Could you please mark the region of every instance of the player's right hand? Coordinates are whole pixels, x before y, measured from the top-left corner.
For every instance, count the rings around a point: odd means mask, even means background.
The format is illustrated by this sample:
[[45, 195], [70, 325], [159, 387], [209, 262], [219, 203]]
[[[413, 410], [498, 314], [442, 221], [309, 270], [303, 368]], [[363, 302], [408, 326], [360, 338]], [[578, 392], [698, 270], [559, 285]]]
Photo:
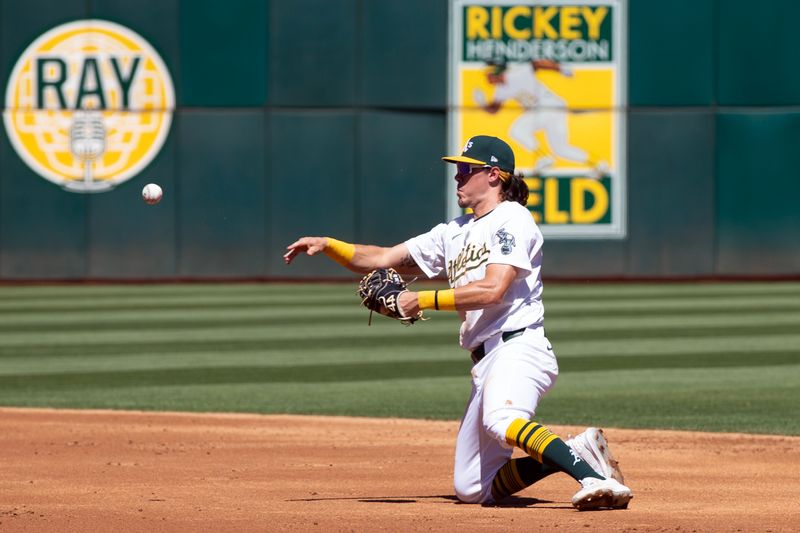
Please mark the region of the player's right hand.
[[287, 251], [283, 256], [286, 264], [290, 264], [297, 255], [304, 253], [307, 255], [312, 256], [324, 250], [327, 244], [327, 237], [303, 237], [286, 247]]

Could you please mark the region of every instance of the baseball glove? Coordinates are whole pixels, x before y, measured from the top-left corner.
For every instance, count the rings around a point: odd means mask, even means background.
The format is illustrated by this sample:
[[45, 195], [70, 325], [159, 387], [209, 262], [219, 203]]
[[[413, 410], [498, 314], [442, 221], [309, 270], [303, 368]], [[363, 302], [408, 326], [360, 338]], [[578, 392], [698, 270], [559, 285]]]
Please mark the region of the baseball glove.
[[377, 269], [370, 272], [363, 277], [359, 283], [358, 294], [362, 300], [362, 304], [370, 310], [370, 325], [373, 311], [393, 319], [401, 321], [404, 325], [410, 325], [423, 318], [421, 310], [416, 316], [405, 317], [401, 314], [398, 304], [398, 296], [407, 290], [407, 284], [395, 269]]

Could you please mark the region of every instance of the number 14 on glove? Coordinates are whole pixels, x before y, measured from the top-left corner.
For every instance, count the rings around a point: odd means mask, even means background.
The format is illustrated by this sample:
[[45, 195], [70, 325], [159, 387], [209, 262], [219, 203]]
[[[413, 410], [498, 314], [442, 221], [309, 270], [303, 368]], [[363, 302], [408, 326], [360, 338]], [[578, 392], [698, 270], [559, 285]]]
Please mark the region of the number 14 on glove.
[[422, 315], [422, 310], [414, 316], [403, 316], [399, 308], [398, 301], [399, 295], [407, 290], [407, 284], [395, 270], [391, 269], [376, 269], [365, 275], [360, 281], [357, 293], [362, 298], [362, 305], [371, 310], [369, 324], [371, 324], [372, 312], [377, 312], [382, 315], [400, 321], [405, 325], [410, 325], [419, 320], [425, 320]]

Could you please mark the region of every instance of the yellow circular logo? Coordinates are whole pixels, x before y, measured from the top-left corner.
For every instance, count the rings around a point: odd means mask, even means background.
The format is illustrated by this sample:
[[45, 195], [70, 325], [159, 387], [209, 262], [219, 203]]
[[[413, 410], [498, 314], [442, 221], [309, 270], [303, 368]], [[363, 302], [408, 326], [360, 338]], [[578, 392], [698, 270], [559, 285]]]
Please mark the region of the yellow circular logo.
[[6, 90], [4, 121], [11, 144], [29, 167], [47, 180], [74, 192], [99, 192], [108, 190], [138, 174], [159, 152], [169, 132], [175, 100], [171, 76], [161, 58], [152, 46], [135, 32], [118, 24], [100, 20], [80, 20], [57, 26], [39, 37], [25, 50], [13, 68]]

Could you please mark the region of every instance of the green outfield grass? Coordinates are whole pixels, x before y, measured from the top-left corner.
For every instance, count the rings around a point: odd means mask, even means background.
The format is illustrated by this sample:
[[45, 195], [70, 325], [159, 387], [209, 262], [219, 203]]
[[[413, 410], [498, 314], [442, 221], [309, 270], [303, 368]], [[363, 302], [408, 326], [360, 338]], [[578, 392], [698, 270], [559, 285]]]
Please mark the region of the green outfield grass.
[[[161, 410], [320, 414], [459, 419], [469, 392], [469, 357], [457, 347], [458, 323], [454, 313], [431, 313], [431, 320], [407, 328], [377, 315], [367, 327], [368, 312], [360, 307], [353, 284], [190, 284], [174, 285], [0, 286], [0, 405]], [[795, 413], [800, 402], [800, 283], [604, 284], [550, 284], [545, 285], [546, 330], [560, 361], [561, 375], [554, 391], [543, 401], [538, 415], [545, 423], [790, 434], [800, 435], [800, 420]]]

